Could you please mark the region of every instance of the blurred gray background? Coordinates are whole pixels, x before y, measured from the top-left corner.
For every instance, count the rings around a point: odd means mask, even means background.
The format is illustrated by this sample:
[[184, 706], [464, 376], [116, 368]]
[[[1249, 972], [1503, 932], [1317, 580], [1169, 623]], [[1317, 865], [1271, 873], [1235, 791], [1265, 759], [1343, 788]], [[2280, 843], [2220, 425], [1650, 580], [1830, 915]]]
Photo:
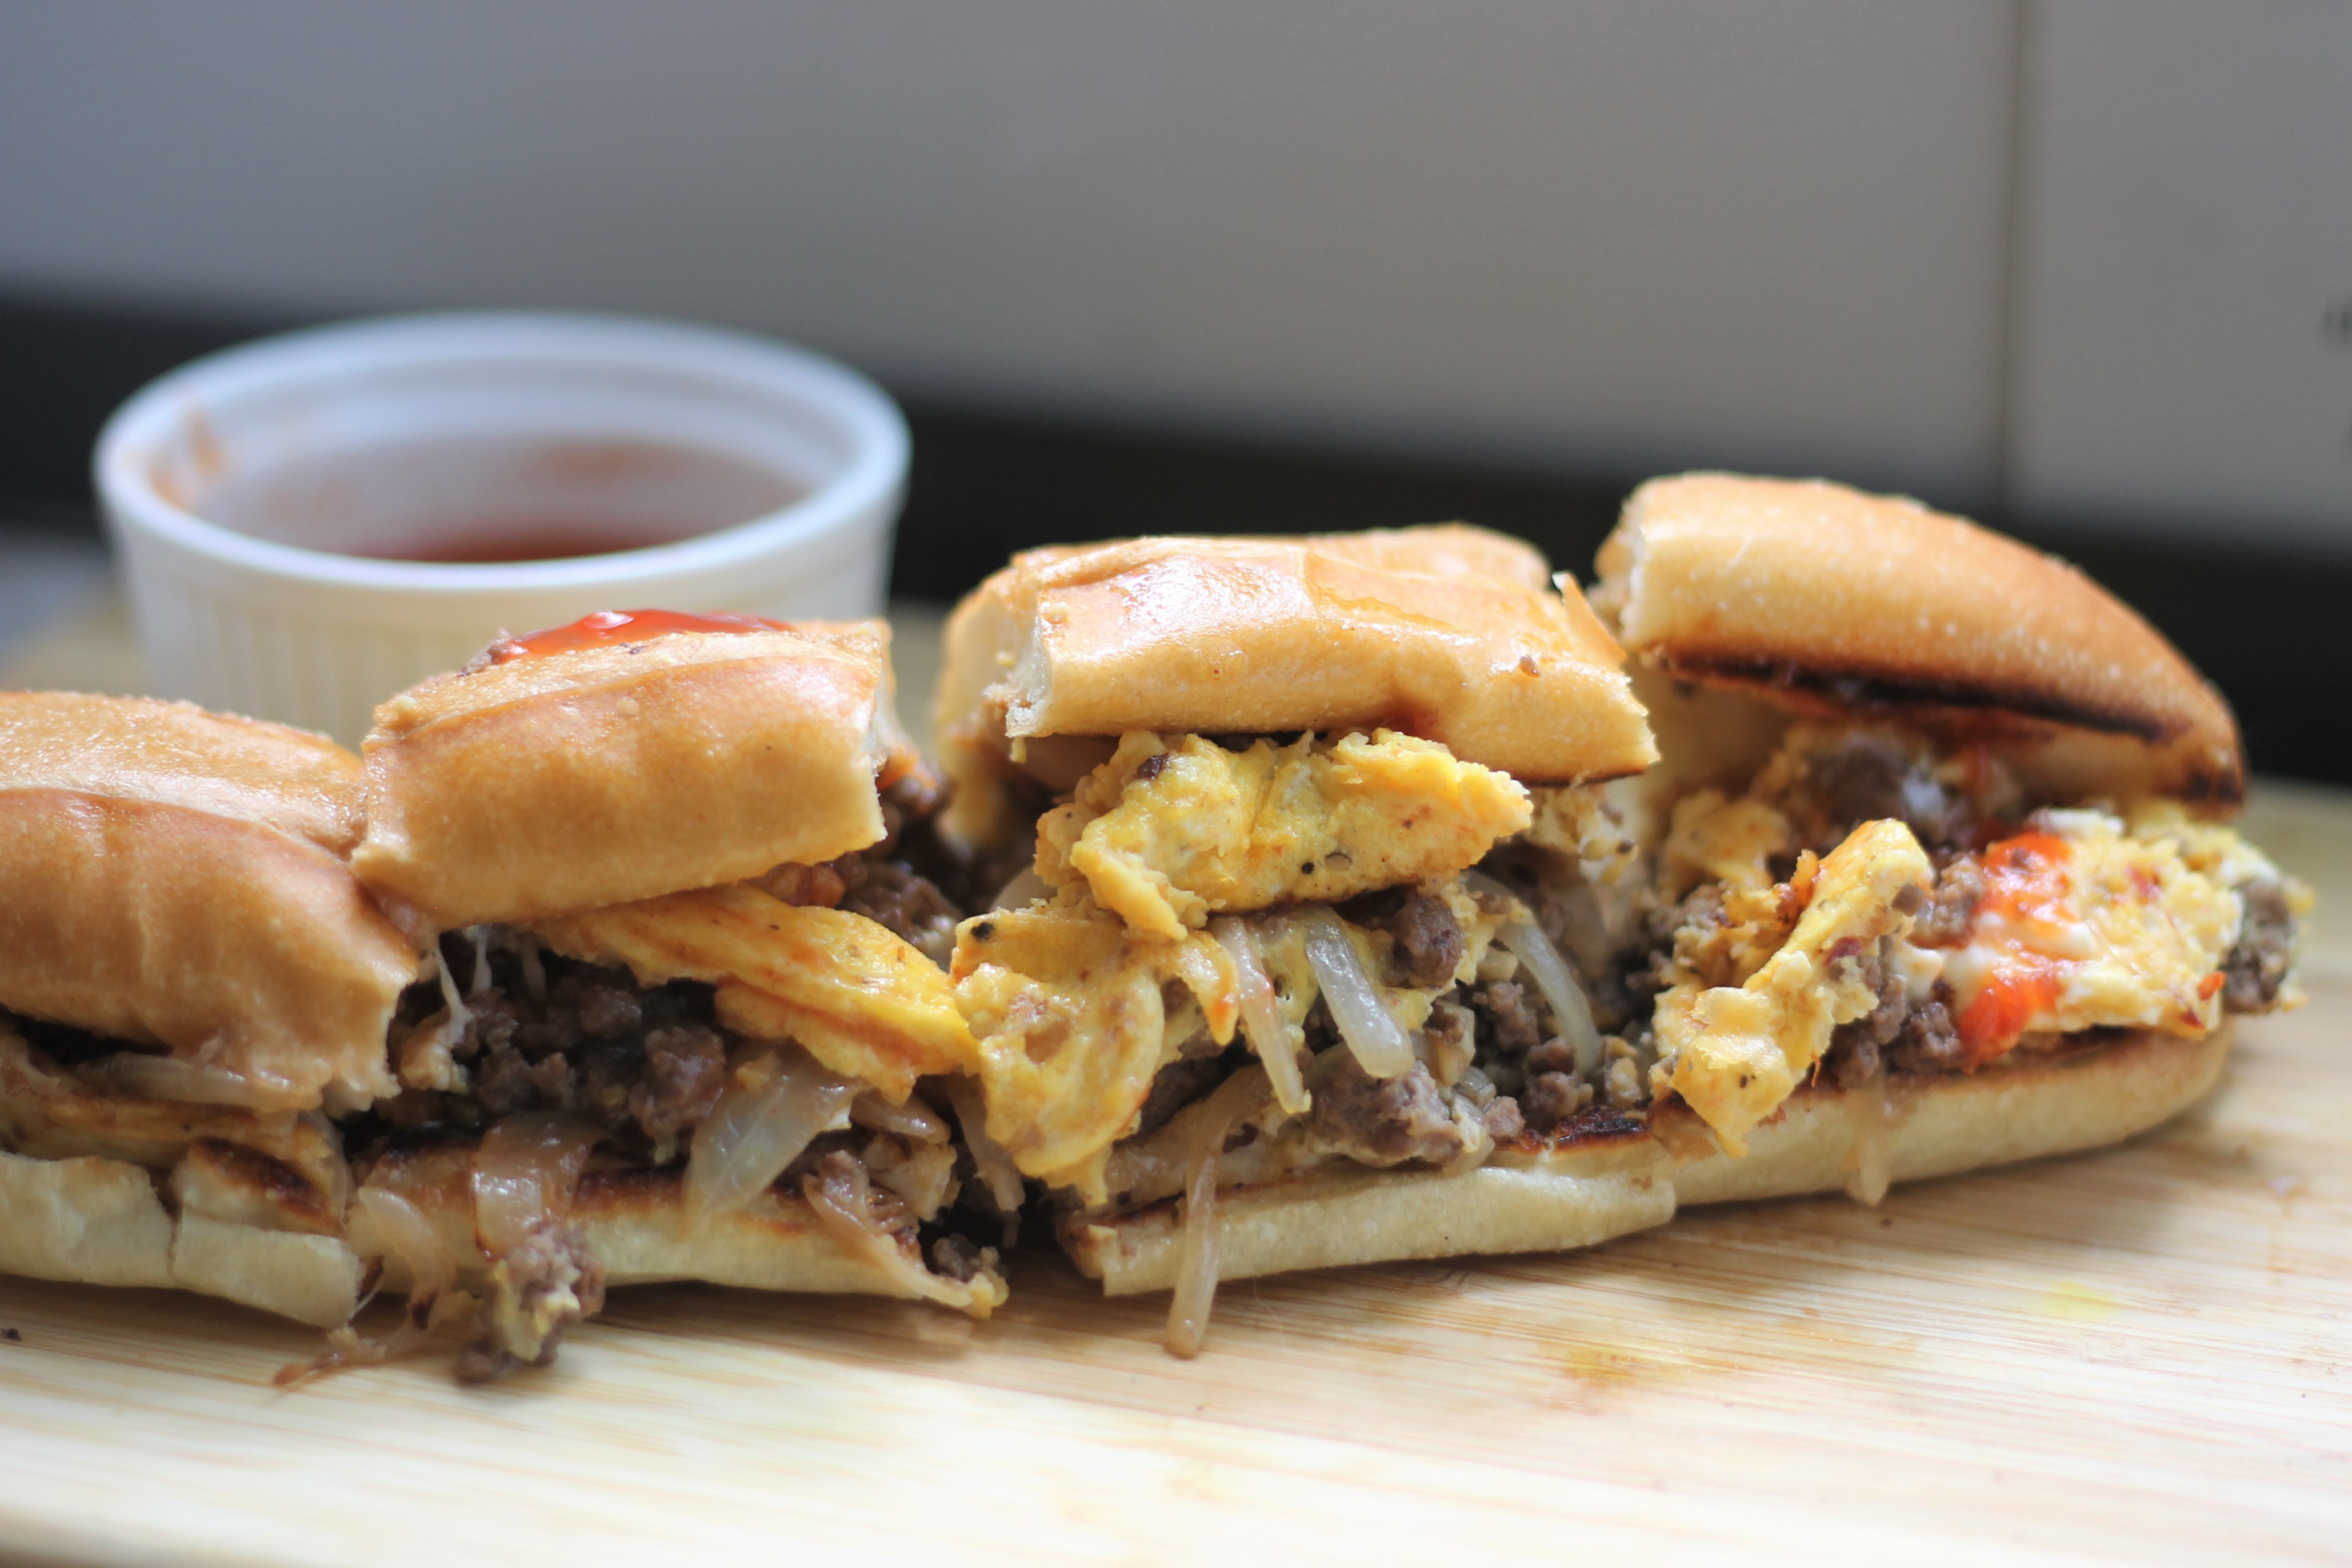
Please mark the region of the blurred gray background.
[[[2085, 557], [2187, 646], [2245, 708], [2281, 664], [2352, 660], [2312, 586], [2352, 558], [2352, 5], [2308, 0], [1179, 0], [1133, 7], [1062, 1], [409, 0], [358, 6], [300, 0], [12, 0], [0, 30], [0, 511], [75, 526], [88, 434], [109, 404], [172, 360], [265, 326], [393, 307], [564, 303], [670, 313], [768, 331], [834, 352], [879, 376], [916, 414], [919, 465], [901, 588], [950, 594], [1015, 543], [1146, 526], [1330, 526], [1462, 512], [1528, 532], [1578, 566], [1627, 481], [1689, 465], [1832, 475], [1975, 512]], [[2284, 715], [2256, 745], [2276, 761], [2296, 721]]]
[[1177, 0], [1145, 7], [1044, 0], [868, 0], [852, 5], [424, 0], [362, 6], [299, 0], [16, 1], [0, 13], [0, 288], [311, 315], [459, 300], [615, 305], [756, 326], [815, 343], [919, 392], [1037, 408], [1615, 474], [1701, 463], [1836, 473], [1971, 506], [2187, 522], [2200, 514], [2352, 548], [2352, 321], [2326, 324], [2352, 298], [2352, 7], [2307, 0]]

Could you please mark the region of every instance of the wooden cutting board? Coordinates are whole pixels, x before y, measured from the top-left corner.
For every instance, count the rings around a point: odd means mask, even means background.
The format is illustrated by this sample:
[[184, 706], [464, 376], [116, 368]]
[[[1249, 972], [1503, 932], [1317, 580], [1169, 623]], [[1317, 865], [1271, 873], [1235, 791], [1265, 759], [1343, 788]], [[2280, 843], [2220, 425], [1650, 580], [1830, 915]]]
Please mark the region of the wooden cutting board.
[[2307, 1009], [2245, 1025], [2229, 1078], [2207, 1105], [2128, 1149], [1896, 1190], [1877, 1211], [1824, 1199], [1685, 1213], [1669, 1226], [1578, 1255], [1364, 1268], [1226, 1288], [1202, 1358], [1178, 1363], [1158, 1345], [1165, 1298], [1106, 1302], [1049, 1252], [1017, 1256], [1011, 1307], [978, 1326], [915, 1305], [667, 1288], [625, 1292], [569, 1342], [555, 1370], [468, 1390], [430, 1362], [354, 1373], [289, 1394], [268, 1374], [315, 1346], [308, 1332], [193, 1297], [0, 1282], [0, 1560], [418, 1565], [460, 1551], [494, 1563], [725, 1558], [1142, 1563], [1579, 1557], [1646, 1548], [1677, 1560], [2343, 1561], [2352, 1554], [2352, 952], [2326, 931], [2352, 903], [2352, 794], [2273, 786], [2254, 812], [2254, 836], [2322, 889]]

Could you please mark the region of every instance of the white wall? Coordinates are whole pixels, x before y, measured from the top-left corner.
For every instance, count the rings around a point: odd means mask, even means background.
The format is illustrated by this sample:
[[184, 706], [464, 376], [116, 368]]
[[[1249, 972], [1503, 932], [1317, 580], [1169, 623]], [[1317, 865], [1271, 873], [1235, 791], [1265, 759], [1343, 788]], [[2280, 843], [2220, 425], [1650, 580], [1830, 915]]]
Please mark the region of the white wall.
[[335, 311], [436, 302], [549, 301], [633, 307], [740, 322], [813, 341], [914, 389], [1619, 472], [1706, 463], [1830, 471], [1975, 505], [1996, 489], [2012, 33], [2011, 0], [1170, 0], [1147, 7], [1045, 0], [858, 0], [855, 4], [470, 0], [325, 5], [311, 0], [16, 0], [0, 10], [0, 285]]
[[737, 322], [813, 341], [916, 391], [1617, 474], [1705, 463], [1833, 473], [1969, 507], [2002, 498], [2024, 514], [2259, 531], [2352, 550], [2352, 340], [2323, 330], [2330, 305], [2352, 301], [2352, 5], [2331, 0], [1171, 0], [1139, 6], [1086, 0], [11, 0], [0, 8], [0, 286], [321, 312], [450, 302], [564, 302], [646, 309]]
[[2025, 165], [2011, 478], [2014, 503], [2033, 513], [2116, 523], [2260, 531], [2352, 548], [2352, 6], [2296, 0], [2043, 0], [2028, 51], [2029, 160]]

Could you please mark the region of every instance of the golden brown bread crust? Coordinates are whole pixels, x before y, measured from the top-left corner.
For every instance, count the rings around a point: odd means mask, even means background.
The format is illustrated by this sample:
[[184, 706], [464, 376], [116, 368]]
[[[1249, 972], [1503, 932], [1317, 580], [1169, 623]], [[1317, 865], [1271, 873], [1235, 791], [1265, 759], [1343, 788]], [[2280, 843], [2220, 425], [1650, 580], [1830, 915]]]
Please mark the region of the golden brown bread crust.
[[952, 737], [1113, 736], [1129, 731], [1289, 733], [1391, 728], [1446, 744], [1455, 754], [1532, 783], [1567, 783], [1640, 772], [1655, 755], [1620, 667], [1620, 651], [1570, 584], [1564, 597], [1545, 589], [1541, 556], [1517, 542], [1456, 524], [1441, 527], [1297, 539], [1145, 539], [1028, 552], [990, 580], [960, 607], [948, 628], [940, 731]]
[[[1651, 1135], [1578, 1144], [1519, 1165], [1491, 1164], [1462, 1176], [1326, 1165], [1272, 1185], [1220, 1194], [1220, 1279], [1360, 1263], [1580, 1247], [1666, 1221], [1679, 1205], [1842, 1191], [1853, 1167], [1858, 1122], [1852, 1101], [1832, 1087], [1802, 1089], [1776, 1117], [1749, 1134], [1749, 1153], [1737, 1160], [1715, 1152], [1696, 1115], [1674, 1101], [1655, 1112]], [[2227, 1026], [2198, 1040], [2137, 1031], [2105, 1046], [2042, 1059], [2011, 1058], [1975, 1074], [1894, 1080], [1887, 1148], [1892, 1180], [1902, 1183], [2105, 1146], [2150, 1130], [2195, 1104], [2217, 1081], [2230, 1045]], [[1182, 1229], [1173, 1202], [1064, 1226], [1063, 1241], [1080, 1268], [1113, 1295], [1167, 1289], [1174, 1282]]]
[[362, 801], [359, 760], [325, 736], [268, 722], [208, 711], [191, 703], [45, 691], [0, 692], [0, 791], [58, 790], [101, 797], [169, 805], [270, 827], [340, 855], [348, 854], [361, 836]]
[[351, 1108], [392, 1091], [383, 1042], [400, 990], [414, 978], [417, 956], [358, 885], [336, 852], [357, 836], [357, 761], [321, 738], [170, 703], [19, 692], [0, 699], [0, 1006], [143, 1046], [164, 1046], [175, 1058], [243, 1076], [257, 1104]]
[[484, 921], [520, 921], [742, 879], [787, 861], [821, 862], [879, 841], [884, 832], [876, 780], [912, 764], [893, 709], [886, 626], [878, 621], [744, 633], [668, 633], [640, 643], [549, 654], [435, 678], [381, 706], [364, 748], [368, 785], [367, 833], [352, 857], [357, 874], [418, 930], [446, 930]]
[[[2107, 787], [2229, 805], [2242, 798], [2244, 766], [2234, 720], [2219, 694], [2144, 620], [2074, 568], [1990, 531], [1899, 497], [1868, 495], [1831, 482], [1700, 473], [1651, 480], [1634, 492], [1598, 562], [1621, 637], [1633, 658], [1684, 679], [1755, 690], [1800, 711], [1819, 714], [1888, 712], [1956, 731], [2007, 731], [2049, 739], [2068, 753], [2052, 766], [2115, 781]], [[2085, 752], [2077, 738], [2111, 742]]]

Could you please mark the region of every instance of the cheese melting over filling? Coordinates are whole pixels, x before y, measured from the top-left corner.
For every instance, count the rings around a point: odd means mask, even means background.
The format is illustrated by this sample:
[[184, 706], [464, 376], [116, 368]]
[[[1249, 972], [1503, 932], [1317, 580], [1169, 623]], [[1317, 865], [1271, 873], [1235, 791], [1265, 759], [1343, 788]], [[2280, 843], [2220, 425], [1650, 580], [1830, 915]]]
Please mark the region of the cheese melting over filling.
[[[1233, 1041], [1241, 1014], [1240, 978], [1229, 954], [1213, 937], [1195, 931], [1172, 943], [1133, 930], [1107, 910], [1040, 903], [1024, 910], [1001, 911], [964, 922], [950, 969], [957, 1002], [976, 1037], [989, 1134], [1024, 1173], [1100, 1205], [1112, 1194], [1106, 1173], [1115, 1143], [1135, 1132], [1157, 1073], [1203, 1036], [1216, 1047]], [[1465, 949], [1454, 974], [1433, 988], [1376, 986], [1379, 1003], [1408, 1032], [1426, 1026], [1439, 996], [1475, 973], [1504, 917], [1486, 910], [1455, 879], [1423, 888], [1446, 900], [1463, 929]], [[1301, 932], [1277, 916], [1259, 924], [1257, 939], [1284, 1022], [1294, 1037], [1320, 994]], [[1340, 921], [1365, 973], [1382, 973], [1392, 938]]]
[[1457, 760], [1442, 745], [1384, 730], [1325, 742], [1308, 736], [1285, 747], [1263, 739], [1236, 752], [1197, 735], [1128, 734], [1111, 759], [1080, 782], [1071, 800], [1040, 820], [1036, 871], [1066, 900], [1087, 896], [1140, 932], [1171, 943], [1202, 929], [1214, 913], [1254, 910], [1287, 901], [1337, 902], [1367, 891], [1445, 876], [1481, 859], [1498, 839], [1528, 829], [1532, 813], [1528, 792], [1506, 774]]

